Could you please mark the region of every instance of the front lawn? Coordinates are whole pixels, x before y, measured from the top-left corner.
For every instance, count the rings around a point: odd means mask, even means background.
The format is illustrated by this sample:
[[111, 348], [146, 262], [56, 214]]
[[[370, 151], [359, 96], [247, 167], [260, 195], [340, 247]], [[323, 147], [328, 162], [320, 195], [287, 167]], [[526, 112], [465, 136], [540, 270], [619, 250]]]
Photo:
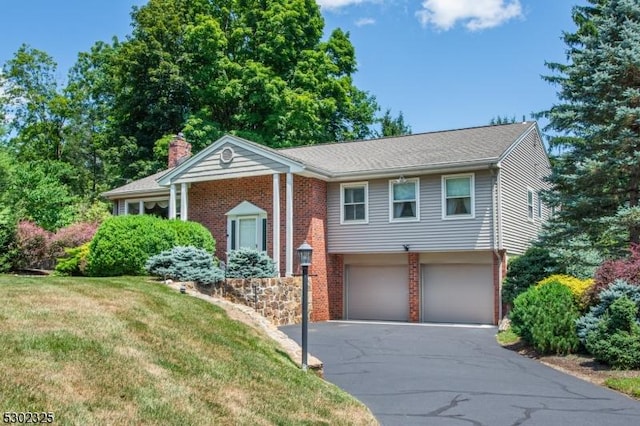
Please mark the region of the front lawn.
[[376, 424], [366, 407], [338, 388], [312, 374], [303, 373], [271, 340], [243, 324], [229, 319], [223, 310], [206, 302], [180, 294], [162, 285], [141, 277], [100, 279], [8, 276], [0, 275], [0, 372], [0, 405], [4, 412], [54, 412], [56, 424], [234, 424]]

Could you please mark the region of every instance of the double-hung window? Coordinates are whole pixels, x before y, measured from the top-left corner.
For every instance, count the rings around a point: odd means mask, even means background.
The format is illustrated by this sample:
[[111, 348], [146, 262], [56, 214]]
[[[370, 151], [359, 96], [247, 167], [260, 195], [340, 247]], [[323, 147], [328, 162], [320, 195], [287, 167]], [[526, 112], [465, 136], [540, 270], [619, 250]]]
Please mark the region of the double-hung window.
[[475, 213], [474, 176], [473, 174], [462, 174], [458, 175], [450, 175], [442, 177], [443, 211], [443, 219], [473, 218]]
[[368, 208], [368, 184], [364, 182], [357, 183], [341, 184], [341, 223], [345, 224], [350, 223], [368, 223], [368, 216], [367, 212]]
[[407, 179], [393, 180], [389, 182], [389, 196], [390, 222], [411, 221], [418, 221], [420, 216], [419, 209], [419, 178]]
[[534, 191], [528, 187], [527, 192], [527, 212], [528, 218], [531, 222], [532, 221], [534, 220]]

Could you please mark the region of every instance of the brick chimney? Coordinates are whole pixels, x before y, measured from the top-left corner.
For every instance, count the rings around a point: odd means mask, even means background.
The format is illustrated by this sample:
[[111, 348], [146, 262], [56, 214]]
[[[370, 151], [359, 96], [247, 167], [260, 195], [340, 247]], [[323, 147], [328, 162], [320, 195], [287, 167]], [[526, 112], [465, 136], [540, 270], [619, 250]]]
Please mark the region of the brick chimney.
[[191, 156], [191, 144], [186, 141], [182, 133], [178, 133], [173, 140], [169, 143], [168, 158], [168, 167], [173, 168], [179, 165], [184, 161]]

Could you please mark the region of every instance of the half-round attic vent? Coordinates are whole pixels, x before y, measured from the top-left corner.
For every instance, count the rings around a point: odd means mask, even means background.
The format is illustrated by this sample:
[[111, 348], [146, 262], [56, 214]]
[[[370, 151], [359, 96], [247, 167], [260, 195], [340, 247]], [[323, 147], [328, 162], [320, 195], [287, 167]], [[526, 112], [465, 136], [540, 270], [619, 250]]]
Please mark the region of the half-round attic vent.
[[234, 150], [230, 147], [224, 147], [220, 153], [220, 160], [221, 162], [226, 164], [230, 163], [233, 159], [235, 155]]

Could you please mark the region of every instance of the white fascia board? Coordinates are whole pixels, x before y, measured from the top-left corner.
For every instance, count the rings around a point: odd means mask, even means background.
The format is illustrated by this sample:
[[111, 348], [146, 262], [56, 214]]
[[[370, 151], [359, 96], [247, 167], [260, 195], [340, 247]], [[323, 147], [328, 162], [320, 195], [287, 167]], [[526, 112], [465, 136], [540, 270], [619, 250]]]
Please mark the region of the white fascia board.
[[211, 155], [222, 146], [226, 144], [230, 144], [250, 151], [260, 155], [266, 158], [289, 167], [291, 173], [298, 173], [305, 170], [305, 165], [278, 154], [276, 150], [230, 135], [225, 135], [195, 155], [187, 159], [187, 160], [164, 175], [157, 180], [158, 184], [162, 186], [167, 186], [173, 183], [181, 183], [177, 179], [178, 177], [205, 158]]

